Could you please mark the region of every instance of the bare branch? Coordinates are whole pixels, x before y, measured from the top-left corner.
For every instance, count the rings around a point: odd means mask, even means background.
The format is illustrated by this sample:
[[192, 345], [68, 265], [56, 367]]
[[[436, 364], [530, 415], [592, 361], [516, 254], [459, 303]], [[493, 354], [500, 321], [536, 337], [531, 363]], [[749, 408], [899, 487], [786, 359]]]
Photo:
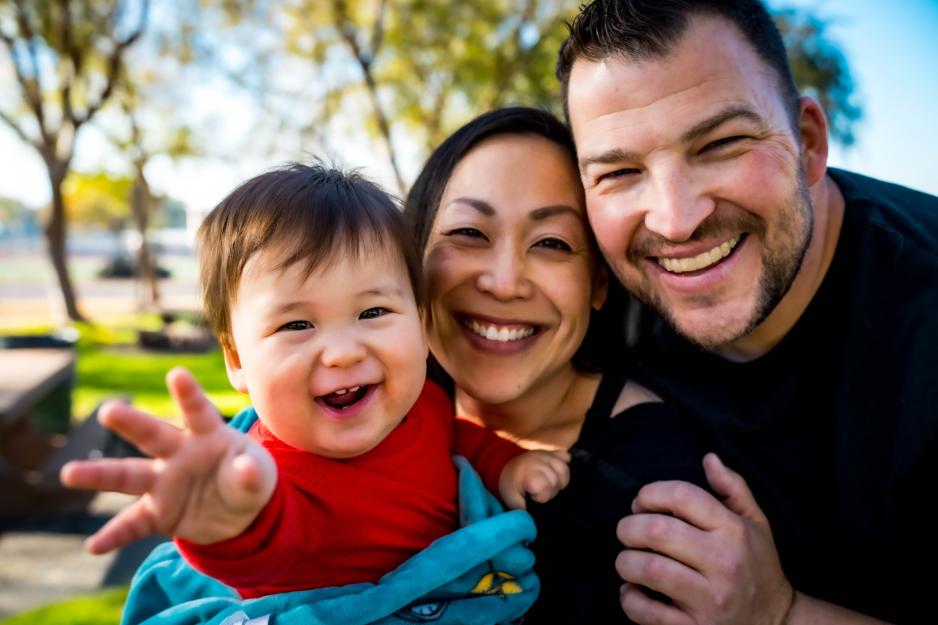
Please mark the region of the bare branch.
[[74, 121], [76, 130], [90, 119], [107, 100], [110, 96], [117, 82], [124, 52], [130, 46], [142, 35], [147, 24], [150, 4], [149, 0], [143, 0], [137, 27], [124, 39], [116, 42], [115, 48], [107, 58], [107, 75], [105, 87], [95, 103], [90, 103], [84, 115]]
[[34, 141], [30, 139], [26, 133], [16, 122], [13, 118], [9, 116], [0, 109], [0, 119], [8, 125], [17, 135], [22, 141], [35, 146]]
[[372, 30], [370, 48], [371, 59], [375, 59], [383, 43], [384, 31], [384, 19], [386, 12], [387, 0], [380, 0], [378, 10]]

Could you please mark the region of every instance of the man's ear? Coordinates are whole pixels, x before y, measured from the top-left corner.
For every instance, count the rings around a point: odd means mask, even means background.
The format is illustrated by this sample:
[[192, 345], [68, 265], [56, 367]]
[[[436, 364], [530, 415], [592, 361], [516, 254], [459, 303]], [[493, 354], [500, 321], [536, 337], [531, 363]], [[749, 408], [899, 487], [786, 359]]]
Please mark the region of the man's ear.
[[235, 390], [244, 393], [248, 393], [247, 385], [236, 346], [229, 340], [230, 345], [223, 347], [223, 352], [227, 374], [230, 383]]
[[591, 307], [595, 310], [599, 310], [605, 302], [608, 295], [609, 277], [609, 272], [604, 263], [600, 263], [594, 275], [591, 299]]
[[799, 99], [799, 126], [802, 156], [805, 174], [808, 186], [812, 186], [822, 180], [826, 172], [829, 144], [827, 119], [819, 103], [812, 98], [804, 96]]

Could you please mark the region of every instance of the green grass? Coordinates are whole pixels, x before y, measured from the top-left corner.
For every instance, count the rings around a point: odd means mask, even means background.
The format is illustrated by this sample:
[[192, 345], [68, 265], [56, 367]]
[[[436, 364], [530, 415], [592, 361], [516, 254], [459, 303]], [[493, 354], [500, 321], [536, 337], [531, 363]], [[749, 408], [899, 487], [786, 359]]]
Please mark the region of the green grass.
[[[225, 415], [232, 416], [249, 403], [247, 397], [231, 388], [227, 378], [222, 354], [219, 349], [196, 354], [143, 351], [135, 346], [137, 329], [158, 329], [160, 321], [156, 315], [125, 315], [97, 321], [94, 325], [78, 324], [79, 337], [77, 345], [76, 382], [72, 398], [72, 416], [79, 420], [87, 416], [104, 400], [117, 397], [125, 398], [139, 409], [179, 424], [179, 414], [165, 386], [165, 374], [175, 366], [183, 366], [190, 370], [202, 386], [211, 401]], [[51, 331], [49, 327], [13, 328], [16, 333], [45, 333]]]
[[122, 610], [127, 594], [127, 588], [120, 588], [88, 596], [80, 597], [57, 603], [50, 604], [0, 621], [0, 625], [117, 625], [120, 621]]

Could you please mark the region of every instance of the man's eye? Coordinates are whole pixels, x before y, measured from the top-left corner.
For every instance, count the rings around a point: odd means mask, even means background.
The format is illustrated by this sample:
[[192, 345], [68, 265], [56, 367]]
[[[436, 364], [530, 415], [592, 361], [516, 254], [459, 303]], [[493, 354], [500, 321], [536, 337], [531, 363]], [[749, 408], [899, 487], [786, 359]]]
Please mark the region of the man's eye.
[[300, 331], [314, 328], [313, 325], [307, 321], [299, 320], [295, 320], [284, 324], [280, 326], [279, 330], [295, 331]]
[[736, 143], [746, 138], [745, 136], [730, 136], [709, 143], [701, 150], [702, 152], [719, 149]]
[[597, 183], [603, 181], [621, 178], [639, 173], [641, 172], [636, 168], [623, 168], [600, 174], [597, 178]]
[[462, 227], [451, 230], [446, 233], [446, 236], [464, 237], [473, 238], [486, 239], [485, 235], [478, 229], [470, 227]]
[[553, 237], [547, 237], [536, 242], [534, 246], [569, 252], [572, 251], [571, 246], [561, 239]]
[[391, 311], [383, 307], [373, 307], [363, 311], [360, 315], [359, 319], [374, 319], [386, 315]]

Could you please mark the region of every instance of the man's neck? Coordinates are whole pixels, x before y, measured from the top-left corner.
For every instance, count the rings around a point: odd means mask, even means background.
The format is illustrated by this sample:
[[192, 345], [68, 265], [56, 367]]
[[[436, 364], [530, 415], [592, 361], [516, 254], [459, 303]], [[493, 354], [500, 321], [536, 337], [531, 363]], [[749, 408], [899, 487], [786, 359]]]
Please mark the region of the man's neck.
[[810, 242], [801, 266], [789, 290], [769, 316], [751, 332], [742, 338], [714, 350], [719, 355], [728, 360], [739, 362], [751, 361], [766, 354], [781, 341], [794, 326], [816, 294], [831, 265], [838, 242], [844, 215], [845, 203], [842, 193], [830, 176], [826, 174], [821, 182], [809, 191], [814, 209], [814, 224]]
[[508, 402], [497, 404], [487, 403], [467, 395], [457, 387], [456, 392], [456, 406], [457, 414], [495, 431], [523, 447], [531, 449], [566, 449], [576, 442], [587, 411], [590, 406], [601, 379], [600, 374], [582, 374], [571, 366], [518, 398]]

